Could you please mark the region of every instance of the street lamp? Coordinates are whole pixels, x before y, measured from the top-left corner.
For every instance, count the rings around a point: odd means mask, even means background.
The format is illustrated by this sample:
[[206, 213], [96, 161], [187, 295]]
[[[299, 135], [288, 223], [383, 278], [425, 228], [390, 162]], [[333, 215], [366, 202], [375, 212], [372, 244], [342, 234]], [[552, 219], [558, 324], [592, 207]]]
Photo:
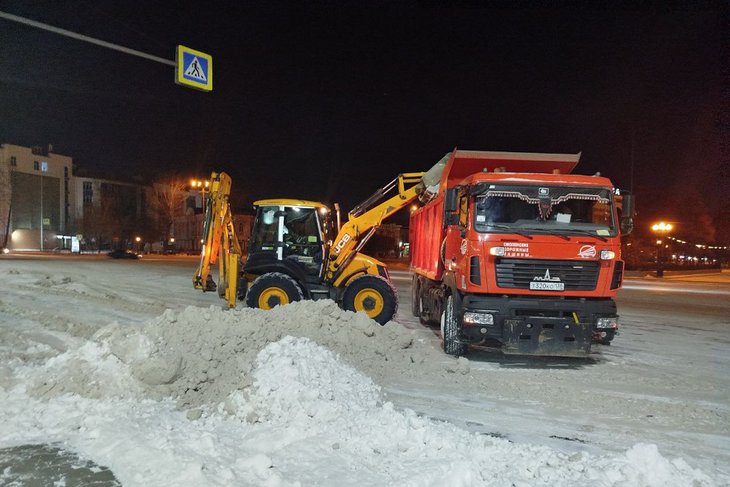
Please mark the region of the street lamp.
[[[191, 187], [194, 189], [200, 189], [202, 194], [202, 207], [204, 213], [207, 206], [206, 204], [205, 193], [206, 188], [210, 185], [208, 180], [203, 180], [191, 179]], [[194, 246], [195, 238], [197, 235], [197, 229], [191, 241], [191, 245], [194, 250]], [[197, 218], [194, 211], [193, 215], [195, 226], [197, 228]]]
[[656, 240], [657, 246], [657, 256], [656, 263], [657, 261], [656, 277], [659, 278], [663, 277], [663, 255], [664, 237], [673, 229], [673, 225], [670, 223], [666, 223], [662, 221], [651, 226], [652, 231], [659, 235], [661, 238]]
[[191, 179], [190, 183], [192, 188], [195, 189], [200, 189], [202, 193], [202, 200], [203, 208], [205, 208], [205, 191], [207, 187], [208, 189], [209, 184], [209, 180], [203, 180]]

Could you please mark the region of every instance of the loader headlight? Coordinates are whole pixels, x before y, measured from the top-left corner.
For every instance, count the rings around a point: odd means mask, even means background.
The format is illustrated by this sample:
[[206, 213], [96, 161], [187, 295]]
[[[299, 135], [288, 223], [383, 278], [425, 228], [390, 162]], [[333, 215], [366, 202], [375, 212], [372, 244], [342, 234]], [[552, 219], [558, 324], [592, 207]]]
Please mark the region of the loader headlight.
[[614, 259], [616, 255], [614, 251], [608, 250], [602, 250], [600, 253], [600, 259], [603, 260], [612, 260]]
[[484, 312], [465, 312], [463, 318], [464, 324], [471, 325], [490, 325], [494, 324], [494, 318], [493, 314]]
[[602, 317], [597, 319], [596, 326], [599, 329], [618, 329], [618, 317]]

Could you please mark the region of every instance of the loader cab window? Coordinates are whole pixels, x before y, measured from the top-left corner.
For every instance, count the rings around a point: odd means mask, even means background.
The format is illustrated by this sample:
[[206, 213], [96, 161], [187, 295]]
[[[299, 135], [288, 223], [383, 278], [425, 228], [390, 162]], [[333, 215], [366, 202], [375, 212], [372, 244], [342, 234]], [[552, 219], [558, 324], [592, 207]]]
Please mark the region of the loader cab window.
[[252, 240], [251, 247], [252, 251], [276, 251], [276, 246], [278, 238], [278, 222], [279, 218], [277, 216], [278, 206], [263, 206], [258, 208], [254, 226], [252, 233]]
[[321, 231], [321, 223], [316, 208], [288, 206], [284, 208], [283, 243], [283, 257], [297, 262], [302, 265], [309, 274], [318, 274], [323, 260], [323, 243]]

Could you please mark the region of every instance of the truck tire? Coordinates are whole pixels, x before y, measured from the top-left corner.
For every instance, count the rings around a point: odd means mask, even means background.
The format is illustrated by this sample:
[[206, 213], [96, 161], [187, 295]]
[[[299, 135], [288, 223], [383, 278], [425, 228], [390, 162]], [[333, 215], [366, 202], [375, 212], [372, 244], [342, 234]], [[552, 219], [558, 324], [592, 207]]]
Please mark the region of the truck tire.
[[397, 295], [395, 290], [387, 280], [379, 276], [366, 275], [357, 278], [348, 285], [345, 290], [342, 301], [342, 307], [346, 310], [357, 312], [361, 311], [366, 313], [369, 317], [383, 326], [394, 317], [397, 310]]
[[453, 295], [448, 295], [445, 307], [441, 317], [441, 329], [443, 349], [446, 354], [458, 357], [464, 355], [466, 351], [466, 345], [458, 341], [458, 315], [454, 301]]
[[417, 274], [414, 274], [412, 279], [411, 296], [411, 308], [413, 316], [420, 318], [421, 314], [420, 297], [420, 284], [419, 279]]
[[254, 280], [246, 295], [246, 303], [248, 307], [268, 310], [273, 308], [278, 305], [282, 305], [301, 300], [303, 296], [301, 289], [294, 279], [287, 275], [282, 273], [268, 273], [260, 276]]

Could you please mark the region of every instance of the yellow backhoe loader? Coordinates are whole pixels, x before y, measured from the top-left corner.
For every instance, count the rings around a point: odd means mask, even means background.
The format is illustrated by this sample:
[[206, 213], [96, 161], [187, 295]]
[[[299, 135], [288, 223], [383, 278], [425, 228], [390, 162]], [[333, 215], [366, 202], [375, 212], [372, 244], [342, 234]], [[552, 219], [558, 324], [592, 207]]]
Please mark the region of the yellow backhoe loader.
[[[268, 199], [255, 202], [256, 212], [249, 248], [249, 254], [240, 272], [241, 249], [235, 234], [229, 202], [231, 179], [226, 173], [212, 173], [211, 187], [206, 203], [203, 246], [199, 265], [193, 279], [194, 287], [206, 291], [218, 290], [219, 295], [227, 301], [229, 307], [235, 307], [237, 299], [245, 299], [247, 306], [268, 309], [302, 299], [333, 299], [344, 309], [363, 312], [382, 325], [393, 318], [397, 309], [397, 295], [384, 264], [360, 251], [384, 220], [409, 204], [426, 191], [426, 184], [422, 180], [425, 172], [401, 174], [351, 211], [347, 221], [340, 226], [339, 209], [334, 212], [322, 203], [295, 199]], [[211, 277], [210, 266], [218, 263], [219, 277], [217, 284]]]

